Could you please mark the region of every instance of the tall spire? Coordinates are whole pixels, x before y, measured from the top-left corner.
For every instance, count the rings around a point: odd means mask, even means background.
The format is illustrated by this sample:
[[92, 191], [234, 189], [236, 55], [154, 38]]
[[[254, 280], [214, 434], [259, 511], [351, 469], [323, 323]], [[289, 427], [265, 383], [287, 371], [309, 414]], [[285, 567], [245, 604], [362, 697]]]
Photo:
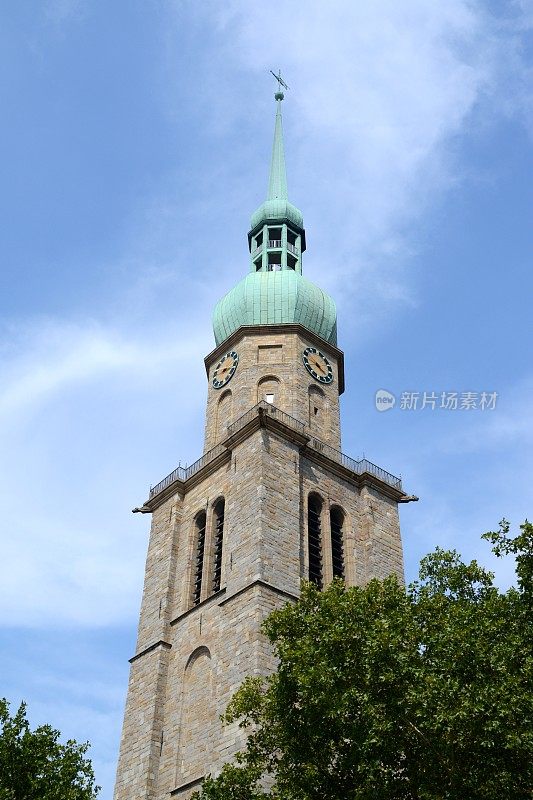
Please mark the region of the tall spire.
[[248, 234], [249, 245], [251, 256], [250, 267], [251, 271], [273, 271], [289, 269], [301, 272], [301, 256], [305, 249], [305, 233], [303, 225], [303, 214], [288, 199], [282, 121], [281, 104], [284, 98], [283, 89], [289, 88], [280, 75], [271, 71], [279, 86], [275, 94], [276, 108], [275, 126], [267, 198], [253, 214], [251, 218], [251, 228]]
[[[276, 73], [269, 70], [278, 83], [278, 89], [274, 96], [276, 103], [276, 124], [274, 130], [274, 144], [272, 148], [272, 160], [270, 166], [270, 176], [268, 182], [268, 189], [267, 198], [252, 215], [252, 226], [248, 237], [250, 244], [252, 235], [259, 226], [271, 223], [288, 223], [297, 227], [302, 237], [302, 254], [305, 249], [305, 237], [303, 213], [289, 202], [287, 187], [287, 174], [285, 168], [285, 151], [283, 145], [283, 124], [281, 120], [281, 103], [284, 97], [282, 89], [289, 88], [281, 76], [281, 72]], [[279, 241], [277, 234], [274, 238], [268, 241]], [[283, 258], [283, 265], [287, 259]]]
[[282, 200], [287, 201], [288, 197], [286, 173], [283, 138], [281, 103], [284, 96], [282, 92], [276, 92], [275, 96], [277, 105], [275, 129], [269, 183], [267, 200]]
[[336, 344], [337, 327], [335, 303], [329, 295], [302, 276], [302, 256], [306, 249], [306, 243], [302, 212], [288, 201], [282, 125], [281, 103], [284, 98], [282, 88], [289, 89], [279, 74], [272, 73], [279, 85], [275, 98], [277, 105], [273, 148], [267, 198], [252, 215], [248, 241], [250, 255], [249, 274], [218, 302], [214, 312], [213, 327], [217, 345], [224, 341], [242, 326], [257, 325], [301, 324], [325, 340]]

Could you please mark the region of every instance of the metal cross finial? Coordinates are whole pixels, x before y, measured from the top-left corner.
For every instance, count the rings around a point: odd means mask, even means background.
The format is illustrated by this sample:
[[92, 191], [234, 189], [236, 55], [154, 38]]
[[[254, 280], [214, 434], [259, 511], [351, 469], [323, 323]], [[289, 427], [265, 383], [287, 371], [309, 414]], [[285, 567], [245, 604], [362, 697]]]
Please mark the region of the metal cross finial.
[[276, 75], [271, 69], [270, 72], [273, 76], [278, 82], [278, 90], [275, 95], [275, 100], [283, 100], [284, 96], [282, 90], [281, 92], [281, 87], [283, 87], [288, 91], [289, 87], [281, 77], [281, 70], [278, 70], [278, 75]]

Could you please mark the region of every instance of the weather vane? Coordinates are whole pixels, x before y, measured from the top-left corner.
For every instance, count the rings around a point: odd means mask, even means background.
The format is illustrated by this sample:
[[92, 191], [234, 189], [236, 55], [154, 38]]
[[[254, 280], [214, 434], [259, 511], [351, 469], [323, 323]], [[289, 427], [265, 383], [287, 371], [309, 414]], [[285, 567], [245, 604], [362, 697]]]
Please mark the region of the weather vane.
[[285, 88], [288, 91], [289, 87], [281, 77], [281, 70], [278, 70], [277, 76], [271, 69], [270, 72], [273, 76], [278, 82], [278, 90], [275, 95], [275, 100], [283, 100], [284, 96], [283, 92], [281, 91], [281, 87]]

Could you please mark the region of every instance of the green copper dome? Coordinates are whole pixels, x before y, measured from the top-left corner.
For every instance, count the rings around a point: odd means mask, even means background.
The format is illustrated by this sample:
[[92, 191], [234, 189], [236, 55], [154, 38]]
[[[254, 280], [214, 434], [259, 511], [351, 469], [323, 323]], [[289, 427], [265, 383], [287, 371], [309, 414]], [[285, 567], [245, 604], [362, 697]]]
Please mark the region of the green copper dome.
[[262, 325], [286, 323], [299, 323], [336, 346], [336, 309], [334, 301], [328, 294], [293, 270], [285, 270], [276, 272], [259, 272], [251, 273], [234, 287], [215, 307], [213, 322], [216, 344], [220, 344], [242, 325]]
[[213, 324], [215, 339], [218, 346], [240, 327], [246, 325], [265, 325], [299, 323], [336, 346], [336, 305], [329, 295], [302, 276], [302, 255], [306, 248], [302, 214], [288, 199], [282, 128], [281, 108], [282, 92], [276, 95], [277, 106], [274, 141], [267, 199], [252, 216], [248, 238], [251, 257], [250, 273], [219, 301], [214, 311]]

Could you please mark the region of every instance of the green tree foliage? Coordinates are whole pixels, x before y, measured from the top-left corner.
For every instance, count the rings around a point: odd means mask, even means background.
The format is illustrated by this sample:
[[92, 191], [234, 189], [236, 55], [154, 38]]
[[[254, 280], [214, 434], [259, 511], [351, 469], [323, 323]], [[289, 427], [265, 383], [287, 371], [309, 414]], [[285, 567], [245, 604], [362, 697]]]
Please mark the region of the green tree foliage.
[[406, 589], [393, 577], [346, 590], [339, 580], [321, 593], [312, 585], [304, 585], [300, 601], [272, 613], [263, 626], [279, 660], [278, 670], [269, 679], [248, 678], [231, 701], [225, 716], [226, 723], [237, 721], [249, 734], [247, 746], [217, 778], [207, 778], [197, 798], [209, 800], [459, 800], [532, 800], [533, 790], [533, 622], [531, 613], [533, 578], [533, 526], [526, 521], [517, 537], [511, 538], [505, 520], [498, 531], [485, 534], [497, 555], [513, 554], [516, 559], [518, 586], [503, 593], [493, 585], [493, 576], [474, 561], [464, 565], [456, 552], [438, 549], [421, 562], [419, 580]]
[[64, 744], [59, 742], [60, 733], [48, 725], [41, 726], [32, 731], [26, 717], [26, 707], [23, 702], [17, 712], [10, 717], [8, 701], [0, 698], [0, 800], [95, 800], [99, 787], [95, 786], [91, 763], [85, 756], [89, 745], [69, 740]]

